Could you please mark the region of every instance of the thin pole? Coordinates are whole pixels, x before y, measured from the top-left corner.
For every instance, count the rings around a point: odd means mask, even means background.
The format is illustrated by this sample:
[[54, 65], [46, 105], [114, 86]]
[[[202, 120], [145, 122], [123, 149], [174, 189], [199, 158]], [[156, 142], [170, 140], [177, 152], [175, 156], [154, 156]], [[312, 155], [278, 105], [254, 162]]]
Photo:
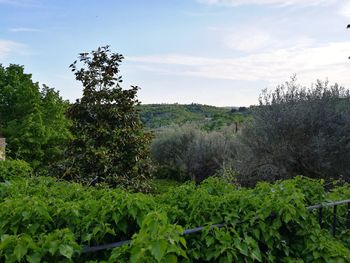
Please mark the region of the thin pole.
[[337, 220], [336, 216], [337, 210], [337, 206], [336, 204], [333, 208], [333, 221], [332, 230], [333, 238], [336, 234], [336, 226]]
[[320, 227], [322, 228], [322, 224], [323, 214], [323, 207], [320, 207], [318, 211], [318, 219]]
[[350, 203], [348, 203], [347, 208], [347, 228], [350, 229]]

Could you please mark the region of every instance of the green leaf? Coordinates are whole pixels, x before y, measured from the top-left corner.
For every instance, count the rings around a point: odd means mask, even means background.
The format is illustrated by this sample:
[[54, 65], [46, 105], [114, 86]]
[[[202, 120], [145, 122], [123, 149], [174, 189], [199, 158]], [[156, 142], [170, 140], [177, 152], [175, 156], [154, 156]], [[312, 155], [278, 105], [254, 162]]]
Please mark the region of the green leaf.
[[166, 256], [163, 262], [166, 263], [176, 263], [178, 262], [177, 257], [177, 256], [173, 254], [170, 254], [166, 255]]
[[54, 255], [56, 252], [58, 248], [58, 241], [56, 240], [54, 241], [49, 242], [49, 249], [48, 249], [51, 255]]
[[37, 263], [41, 262], [41, 255], [39, 253], [35, 253], [31, 255], [27, 255], [26, 258], [29, 263]]
[[251, 254], [252, 258], [260, 262], [262, 262], [262, 258], [261, 253], [259, 248], [257, 248], [253, 250]]
[[187, 248], [186, 239], [182, 237], [180, 237], [179, 240], [182, 245], [186, 248]]
[[72, 256], [74, 252], [73, 248], [68, 245], [65, 245], [63, 244], [59, 246], [59, 250], [60, 254], [64, 256], [69, 259], [71, 259]]
[[17, 244], [14, 250], [14, 253], [18, 261], [20, 261], [24, 256], [27, 252], [27, 245], [21, 242], [18, 244]]
[[150, 252], [155, 258], [159, 263], [163, 257], [168, 245], [166, 241], [162, 240], [158, 240], [160, 241], [157, 241], [152, 244]]

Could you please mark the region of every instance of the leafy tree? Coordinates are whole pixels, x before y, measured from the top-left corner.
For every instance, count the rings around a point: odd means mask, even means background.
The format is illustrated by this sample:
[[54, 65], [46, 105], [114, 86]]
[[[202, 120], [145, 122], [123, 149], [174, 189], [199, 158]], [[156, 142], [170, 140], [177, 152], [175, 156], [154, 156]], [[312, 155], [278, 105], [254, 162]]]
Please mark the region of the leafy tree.
[[32, 167], [36, 168], [43, 167], [59, 159], [62, 154], [65, 142], [70, 136], [68, 128], [69, 122], [65, 115], [68, 103], [62, 99], [57, 91], [44, 85], [42, 89], [39, 88], [39, 84], [32, 81], [31, 74], [25, 74], [23, 66], [15, 65], [11, 65], [6, 68], [0, 65], [0, 134], [6, 137], [8, 143], [7, 148], [9, 157], [21, 159], [25, 160], [30, 163]]
[[190, 179], [194, 181], [199, 182], [228, 168], [231, 164], [233, 157], [233, 149], [234, 138], [232, 135], [233, 127], [220, 131], [205, 132], [192, 125], [186, 125], [184, 126], [174, 126], [165, 128], [157, 134], [156, 139], [152, 142], [151, 151], [154, 158], [160, 166], [156, 175], [159, 177], [165, 177], [182, 181]]
[[263, 91], [260, 100], [260, 105], [255, 108], [252, 113], [253, 119], [243, 130], [238, 139], [238, 151], [236, 161], [236, 166], [240, 174], [240, 179], [244, 182], [249, 181], [253, 183], [259, 180], [274, 180], [288, 178], [300, 174], [310, 177], [329, 179], [342, 177], [350, 182], [350, 96], [349, 91], [337, 85], [331, 85], [318, 81], [312, 88], [308, 89], [297, 84], [295, 78], [283, 85], [279, 86], [272, 92]]
[[120, 85], [122, 81], [119, 71], [119, 66], [123, 58], [121, 54], [111, 52], [107, 45], [89, 53], [81, 53], [79, 57], [82, 67], [78, 69], [76, 60], [71, 66], [77, 80], [83, 83], [83, 97], [71, 106], [68, 112], [69, 118], [73, 121], [72, 132], [75, 137], [68, 149], [68, 159], [70, 167], [65, 171], [65, 177], [89, 184], [96, 184], [105, 183], [111, 186], [119, 186], [146, 190], [147, 186], [144, 179], [148, 176], [148, 151], [150, 135], [143, 130], [143, 126], [140, 121], [138, 110], [134, 107], [140, 103], [136, 98], [138, 87], [134, 86], [126, 90], [122, 89]]

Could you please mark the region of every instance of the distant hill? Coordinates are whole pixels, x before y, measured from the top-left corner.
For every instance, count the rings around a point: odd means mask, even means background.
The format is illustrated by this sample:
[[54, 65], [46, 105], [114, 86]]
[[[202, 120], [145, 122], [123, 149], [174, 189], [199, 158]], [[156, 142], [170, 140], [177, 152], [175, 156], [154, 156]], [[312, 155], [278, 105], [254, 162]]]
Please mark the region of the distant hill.
[[156, 129], [165, 126], [174, 125], [172, 124], [182, 125], [186, 123], [194, 123], [207, 130], [214, 130], [219, 129], [224, 126], [243, 122], [249, 115], [249, 109], [245, 107], [220, 107], [198, 104], [189, 104], [185, 105], [179, 104], [145, 104], [139, 106], [141, 119], [145, 126], [151, 129]]

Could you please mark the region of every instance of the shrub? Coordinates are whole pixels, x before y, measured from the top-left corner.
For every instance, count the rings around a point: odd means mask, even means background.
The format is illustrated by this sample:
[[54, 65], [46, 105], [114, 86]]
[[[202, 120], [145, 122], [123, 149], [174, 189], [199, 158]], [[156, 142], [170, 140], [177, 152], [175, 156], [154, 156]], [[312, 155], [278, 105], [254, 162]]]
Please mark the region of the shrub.
[[238, 138], [237, 148], [239, 153], [235, 161], [235, 166], [239, 173], [239, 180], [246, 183], [254, 183], [260, 180], [271, 181], [288, 178], [301, 174], [313, 178], [321, 178], [329, 180], [342, 177], [350, 181], [350, 98], [349, 91], [335, 84], [331, 86], [326, 81], [325, 83], [318, 81], [312, 88], [308, 89], [297, 84], [293, 77], [292, 80], [276, 88], [273, 92], [263, 91], [260, 98], [260, 105], [254, 108], [252, 115], [252, 120], [242, 131]]
[[0, 161], [0, 182], [2, 182], [6, 180], [10, 180], [17, 177], [27, 177], [32, 175], [32, 170], [30, 166], [27, 162], [20, 160], [6, 160], [4, 161]]
[[224, 166], [229, 164], [233, 158], [234, 154], [233, 143], [233, 138], [232, 134], [223, 131], [207, 132], [200, 130], [190, 125], [184, 126], [175, 126], [163, 129], [156, 137], [151, 146], [151, 151], [157, 163], [161, 166], [161, 170], [164, 175], [164, 170], [172, 171], [170, 173], [179, 177], [171, 179], [186, 180], [192, 179], [198, 183], [208, 177], [213, 175]]
[[[5, 183], [0, 183], [0, 262], [163, 262], [349, 262], [350, 250], [344, 246], [350, 243], [350, 235], [345, 235], [346, 225], [338, 225], [336, 238], [332, 237], [328, 231], [319, 227], [316, 215], [306, 210], [307, 199], [321, 202], [323, 197], [314, 192], [323, 188], [319, 181], [299, 177], [295, 179], [276, 182], [276, 184], [260, 183], [253, 189], [238, 188], [218, 178], [209, 178], [197, 186], [191, 182], [172, 188], [163, 194], [151, 196], [140, 193], [130, 193], [120, 189], [100, 189], [67, 182], [61, 182], [49, 177], [32, 177], [28, 178], [17, 178]], [[131, 245], [89, 254], [81, 253], [84, 247], [107, 244], [131, 239]], [[334, 190], [326, 199], [350, 198], [348, 185]], [[332, 222], [332, 209], [324, 209], [324, 226], [328, 227]], [[338, 206], [337, 222], [345, 222], [346, 207]], [[183, 235], [183, 229], [205, 226], [201, 232]], [[226, 226], [220, 229], [209, 225], [225, 222]]]

